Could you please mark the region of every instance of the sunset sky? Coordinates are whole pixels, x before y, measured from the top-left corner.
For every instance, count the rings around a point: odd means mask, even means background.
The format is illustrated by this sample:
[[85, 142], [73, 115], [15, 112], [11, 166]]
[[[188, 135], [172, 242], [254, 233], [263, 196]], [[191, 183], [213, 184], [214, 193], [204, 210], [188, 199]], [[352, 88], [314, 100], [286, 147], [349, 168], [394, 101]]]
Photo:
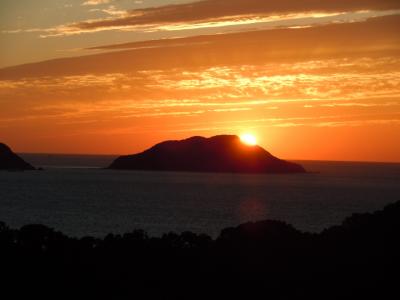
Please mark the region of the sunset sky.
[[209, 0], [203, 1], [133, 0], [0, 0], [0, 142], [5, 142], [18, 152], [101, 154], [125, 154], [139, 152], [162, 140], [181, 139], [196, 135], [209, 136], [220, 134], [255, 134], [259, 144], [278, 157], [289, 159], [372, 161], [400, 161], [400, 0], [282, 0], [278, 1], [256, 0]]

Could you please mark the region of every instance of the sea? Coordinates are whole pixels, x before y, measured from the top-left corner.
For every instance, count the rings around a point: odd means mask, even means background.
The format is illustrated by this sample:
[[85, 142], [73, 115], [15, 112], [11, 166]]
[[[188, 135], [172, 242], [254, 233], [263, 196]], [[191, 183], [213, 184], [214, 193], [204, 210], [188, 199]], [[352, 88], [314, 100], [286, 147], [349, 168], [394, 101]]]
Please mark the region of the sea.
[[372, 212], [381, 209], [388, 204], [400, 200], [400, 164], [390, 163], [337, 162], [321, 161], [296, 161], [304, 166], [309, 174], [283, 174], [279, 175], [259, 174], [203, 173], [136, 171], [121, 171], [104, 169], [117, 157], [113, 156], [34, 154], [19, 154], [27, 161], [37, 167], [42, 167], [44, 171], [0, 172], [0, 219], [13, 229], [28, 224], [43, 224], [74, 237], [92, 236], [103, 237], [109, 233], [120, 234], [143, 228], [150, 236], [159, 236], [165, 233], [190, 231], [207, 234], [215, 238], [223, 228], [238, 226], [243, 223], [268, 219], [283, 221], [302, 231], [319, 232], [328, 227], [339, 224], [354, 213]]

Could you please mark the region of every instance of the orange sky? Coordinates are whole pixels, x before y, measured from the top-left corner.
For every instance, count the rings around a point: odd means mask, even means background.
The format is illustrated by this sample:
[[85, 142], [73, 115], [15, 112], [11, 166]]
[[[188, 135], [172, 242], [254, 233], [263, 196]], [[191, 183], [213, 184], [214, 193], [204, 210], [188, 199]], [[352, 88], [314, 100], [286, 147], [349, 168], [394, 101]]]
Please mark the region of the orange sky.
[[[3, 29], [1, 37], [11, 43], [10, 34], [19, 35], [20, 43], [29, 34], [38, 38], [38, 42], [52, 38], [74, 47], [90, 47], [83, 42], [85, 36], [90, 36], [92, 50], [82, 49], [79, 55], [34, 63], [0, 69], [0, 140], [19, 152], [125, 154], [138, 152], [162, 140], [184, 138], [195, 135], [238, 134], [251, 133], [258, 137], [259, 144], [278, 157], [289, 159], [382, 161], [400, 161], [400, 21], [400, 3], [396, 1], [346, 1], [328, 2], [308, 0], [299, 1], [289, 0], [273, 5], [269, 2], [236, 0], [228, 7], [218, 0], [201, 1], [197, 3], [160, 6], [162, 1], [153, 2], [159, 6], [125, 11], [114, 2], [85, 4], [76, 0], [69, 2], [65, 5], [78, 5], [80, 9], [112, 9], [121, 13], [101, 18], [43, 26], [41, 30], [19, 33]], [[124, 33], [119, 45], [106, 36]], [[17, 51], [13, 60], [24, 62], [27, 56]], [[157, 35], [139, 40], [134, 37], [146, 33]], [[182, 38], [171, 39], [171, 31]], [[53, 50], [47, 57], [52, 58], [57, 51]]]

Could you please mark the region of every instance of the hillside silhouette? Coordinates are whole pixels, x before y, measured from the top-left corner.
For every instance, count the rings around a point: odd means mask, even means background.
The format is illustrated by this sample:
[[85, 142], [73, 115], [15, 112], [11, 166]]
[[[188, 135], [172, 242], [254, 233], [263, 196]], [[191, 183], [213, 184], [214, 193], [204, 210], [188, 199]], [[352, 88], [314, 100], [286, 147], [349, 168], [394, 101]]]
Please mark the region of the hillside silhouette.
[[303, 167], [297, 164], [278, 159], [259, 146], [250, 146], [243, 144], [238, 136], [232, 135], [221, 135], [208, 138], [197, 136], [178, 141], [167, 141], [160, 143], [141, 153], [117, 158], [109, 167], [111, 169], [169, 171], [206, 172], [254, 173], [304, 173], [305, 171]]
[[69, 237], [43, 225], [27, 225], [15, 230], [0, 222], [0, 252], [2, 295], [12, 292], [15, 299], [24, 296], [58, 299], [62, 298], [119, 299], [151, 298], [166, 299], [199, 299], [241, 297], [247, 299], [262, 297], [268, 299], [392, 299], [391, 295], [398, 293], [397, 282], [400, 263], [400, 201], [374, 213], [356, 214], [348, 218], [340, 225], [329, 228], [318, 234], [304, 233], [283, 222], [270, 220], [243, 224], [236, 227], [224, 229], [215, 241], [207, 235], [185, 232], [180, 234], [167, 233], [160, 237], [149, 237], [142, 229], [123, 234], [110, 234], [103, 238], [85, 237], [79, 239]]
[[16, 154], [6, 145], [2, 143], [0, 143], [0, 170], [36, 170], [33, 166], [26, 162]]

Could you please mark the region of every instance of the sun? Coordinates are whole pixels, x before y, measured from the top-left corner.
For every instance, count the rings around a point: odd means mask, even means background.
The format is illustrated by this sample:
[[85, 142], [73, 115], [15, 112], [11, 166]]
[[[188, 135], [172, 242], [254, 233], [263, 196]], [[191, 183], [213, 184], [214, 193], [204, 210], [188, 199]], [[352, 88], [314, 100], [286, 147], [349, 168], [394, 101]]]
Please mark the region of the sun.
[[240, 137], [241, 140], [244, 144], [252, 146], [256, 145], [257, 143], [256, 137], [254, 135], [246, 133], [247, 134], [242, 134]]

